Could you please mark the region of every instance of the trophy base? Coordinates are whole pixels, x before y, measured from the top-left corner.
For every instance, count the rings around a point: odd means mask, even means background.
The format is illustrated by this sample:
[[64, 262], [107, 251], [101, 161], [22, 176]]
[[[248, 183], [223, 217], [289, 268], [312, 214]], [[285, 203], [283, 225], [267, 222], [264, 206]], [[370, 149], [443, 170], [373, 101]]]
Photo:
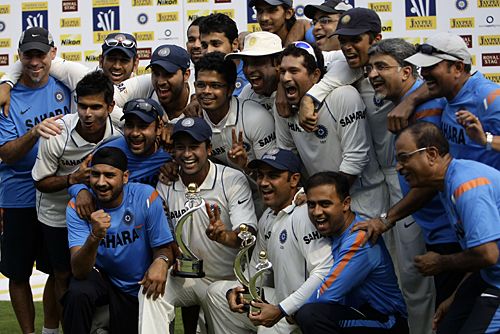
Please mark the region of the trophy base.
[[191, 259], [181, 258], [177, 258], [177, 262], [176, 265], [172, 271], [172, 275], [174, 276], [188, 278], [201, 278], [205, 277], [205, 273], [203, 271], [203, 260]]

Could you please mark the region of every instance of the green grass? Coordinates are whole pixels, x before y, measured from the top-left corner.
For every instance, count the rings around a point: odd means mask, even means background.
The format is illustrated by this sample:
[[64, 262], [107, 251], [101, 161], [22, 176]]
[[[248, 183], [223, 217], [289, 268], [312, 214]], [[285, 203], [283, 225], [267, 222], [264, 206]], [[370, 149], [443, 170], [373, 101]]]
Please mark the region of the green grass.
[[[14, 334], [21, 333], [19, 326], [10, 302], [6, 301], [0, 301], [0, 334]], [[35, 302], [35, 309], [36, 315], [35, 322], [36, 334], [40, 333], [43, 325], [43, 317], [42, 302]], [[175, 334], [181, 334], [183, 333], [181, 316], [179, 308], [176, 311]]]

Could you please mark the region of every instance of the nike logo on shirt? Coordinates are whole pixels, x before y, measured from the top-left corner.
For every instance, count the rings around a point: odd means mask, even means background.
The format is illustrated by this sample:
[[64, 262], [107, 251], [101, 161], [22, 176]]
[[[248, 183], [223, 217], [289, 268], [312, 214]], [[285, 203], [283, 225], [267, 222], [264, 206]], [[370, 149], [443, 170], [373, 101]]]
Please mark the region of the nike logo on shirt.
[[26, 109], [20, 112], [21, 115], [25, 114], [25, 113], [31, 109], [31, 106]]
[[408, 228], [416, 222], [414, 221], [413, 221], [409, 223], [404, 223], [404, 227], [407, 228]]
[[242, 200], [238, 200], [238, 204], [241, 204], [247, 201], [248, 199], [249, 198]]

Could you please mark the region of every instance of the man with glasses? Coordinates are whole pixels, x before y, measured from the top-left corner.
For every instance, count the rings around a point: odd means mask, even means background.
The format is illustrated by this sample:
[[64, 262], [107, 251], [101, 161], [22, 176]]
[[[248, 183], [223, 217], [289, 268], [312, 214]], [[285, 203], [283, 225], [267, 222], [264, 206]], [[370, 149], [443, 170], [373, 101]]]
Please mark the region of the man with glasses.
[[[445, 271], [456, 271], [470, 274], [460, 285], [450, 298], [441, 304], [434, 318], [434, 326], [438, 334], [449, 333], [498, 333], [500, 329], [500, 265], [499, 256], [500, 234], [500, 194], [498, 186], [500, 182], [500, 171], [477, 161], [456, 159], [450, 155], [449, 142], [438, 127], [428, 122], [419, 122], [403, 130], [396, 141], [396, 150], [398, 161], [397, 169], [405, 178], [412, 188], [426, 187], [438, 192], [463, 251], [452, 254], [441, 255], [431, 251], [419, 258], [421, 269], [426, 275], [435, 275]], [[412, 210], [419, 209], [417, 204]]]
[[174, 261], [172, 246], [173, 239], [163, 208], [162, 202], [155, 189], [148, 185], [128, 182], [127, 158], [120, 149], [113, 147], [105, 147], [97, 150], [92, 156], [89, 180], [98, 208], [93, 212], [88, 220], [81, 219], [76, 211], [74, 199], [70, 199], [66, 209], [71, 257], [71, 266], [74, 276], [62, 301], [64, 305], [64, 329], [66, 333], [87, 334], [91, 331], [92, 318], [98, 305], [110, 304], [109, 333], [168, 333], [168, 322], [174, 315], [174, 309], [160, 297], [164, 294], [168, 269]]
[[[402, 39], [384, 39], [370, 47], [368, 51], [370, 61], [364, 66], [365, 72], [373, 87], [377, 98], [387, 100], [397, 104], [408, 95], [423, 84], [423, 80], [419, 79], [416, 67], [404, 60], [416, 53], [416, 48]], [[433, 251], [442, 254], [454, 253], [460, 250], [454, 231], [449, 223], [447, 215], [439, 198], [436, 196], [425, 206], [411, 215], [422, 230], [427, 251]], [[444, 272], [434, 276], [434, 280], [436, 291], [436, 307], [453, 293], [456, 287], [463, 278], [463, 273], [449, 272]], [[438, 98], [419, 105], [412, 117], [416, 121], [424, 121], [431, 122], [439, 126], [441, 122], [441, 114], [447, 101], [443, 98]], [[401, 189], [405, 197], [410, 190], [410, 186], [400, 174], [399, 178]], [[409, 156], [395, 157], [401, 166], [405, 163]], [[378, 220], [372, 221], [383, 229], [390, 228], [393, 226], [386, 226]], [[419, 269], [419, 261], [417, 260], [416, 265]]]

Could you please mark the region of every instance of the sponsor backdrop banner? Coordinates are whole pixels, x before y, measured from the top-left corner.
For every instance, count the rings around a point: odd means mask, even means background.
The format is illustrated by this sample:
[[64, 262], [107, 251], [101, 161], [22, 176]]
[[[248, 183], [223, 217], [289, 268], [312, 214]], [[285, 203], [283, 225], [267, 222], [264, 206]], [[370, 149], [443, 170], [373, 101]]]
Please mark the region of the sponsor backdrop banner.
[[[175, 44], [185, 46], [185, 32], [190, 22], [199, 16], [220, 12], [228, 15], [237, 22], [239, 30], [259, 31], [255, 11], [247, 6], [248, 0], [49, 0], [45, 1], [25, 0], [14, 1], [0, 0], [0, 74], [4, 73], [13, 62], [17, 60], [17, 43], [22, 30], [35, 26], [41, 26], [49, 29], [53, 35], [58, 49], [58, 55], [66, 59], [84, 63], [90, 67], [96, 66], [101, 50], [100, 46], [105, 36], [111, 32], [119, 31], [130, 32], [137, 37], [140, 61], [140, 72], [144, 71], [154, 49], [161, 44]], [[446, 31], [461, 35], [468, 45], [473, 56], [473, 65], [491, 79], [500, 83], [500, 0], [389, 0], [385, 1], [365, 0], [344, 0], [357, 7], [366, 7], [377, 11], [382, 21], [384, 38], [402, 37], [413, 43], [424, 43], [427, 37], [437, 32]], [[304, 18], [304, 5], [309, 4], [320, 4], [324, 0], [295, 0], [294, 5], [297, 18]]]

